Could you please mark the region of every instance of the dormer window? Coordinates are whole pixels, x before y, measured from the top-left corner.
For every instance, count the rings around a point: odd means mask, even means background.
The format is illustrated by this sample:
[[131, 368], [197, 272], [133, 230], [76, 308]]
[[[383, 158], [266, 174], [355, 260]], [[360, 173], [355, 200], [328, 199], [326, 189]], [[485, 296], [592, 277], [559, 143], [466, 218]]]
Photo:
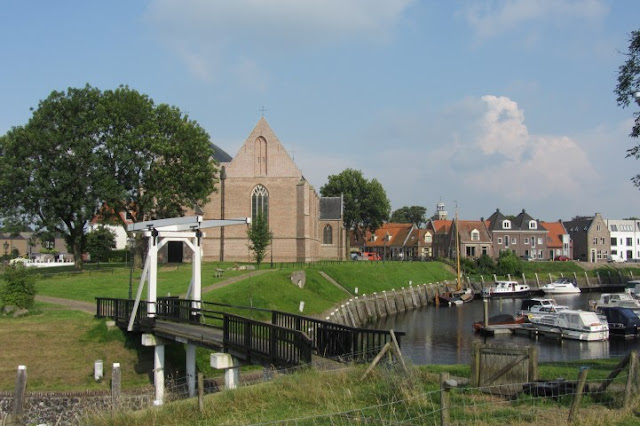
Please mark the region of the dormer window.
[[432, 237], [431, 233], [426, 233], [424, 237], [425, 241], [425, 243], [431, 243], [432, 241]]
[[377, 240], [377, 236], [374, 234], [372, 234], [370, 240], [370, 242], [375, 242]]
[[529, 220], [529, 229], [537, 229], [537, 222], [535, 220], [531, 220], [530, 222]]
[[504, 220], [502, 224], [503, 229], [511, 229], [511, 222], [508, 220]]
[[479, 231], [475, 229], [471, 231], [471, 240], [474, 241], [479, 241]]

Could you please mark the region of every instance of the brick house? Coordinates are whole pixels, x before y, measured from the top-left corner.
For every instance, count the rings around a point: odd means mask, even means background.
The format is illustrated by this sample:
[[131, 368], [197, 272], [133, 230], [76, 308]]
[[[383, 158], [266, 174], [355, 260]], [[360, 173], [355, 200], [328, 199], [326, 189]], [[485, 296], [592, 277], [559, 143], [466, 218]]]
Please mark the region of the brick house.
[[536, 259], [543, 259], [547, 250], [547, 237], [548, 231], [542, 226], [540, 222], [532, 217], [523, 209], [521, 213], [513, 220], [506, 217], [497, 209], [486, 221], [488, 229], [491, 235], [494, 245], [494, 252], [497, 257], [501, 251], [508, 250], [514, 252], [517, 256]]
[[435, 259], [438, 258], [445, 258], [449, 256], [449, 234], [453, 221], [444, 219], [430, 219], [426, 226], [425, 235], [425, 241], [431, 241], [430, 243], [425, 242], [425, 250], [431, 253], [431, 258]]
[[[486, 223], [482, 220], [478, 221], [464, 220], [455, 220], [449, 228], [449, 232], [447, 236], [448, 244], [448, 258], [455, 258], [456, 254], [456, 245], [459, 245], [459, 249], [461, 254], [461, 258], [477, 259], [485, 254], [493, 258], [493, 242], [487, 228]], [[458, 234], [458, 241], [456, 241], [456, 231]]]
[[598, 212], [594, 216], [586, 217], [577, 217], [569, 221], [563, 222], [563, 224], [570, 236], [573, 243], [573, 259], [594, 263], [606, 262], [609, 258], [609, 251], [611, 248], [611, 239], [609, 230], [605, 221]]
[[[220, 162], [220, 179], [217, 192], [210, 194], [210, 200], [203, 208], [205, 219], [255, 217], [260, 211], [267, 218], [273, 239], [265, 261], [290, 261], [305, 262], [326, 259], [345, 260], [346, 234], [343, 224], [342, 197], [320, 197], [313, 186], [306, 180], [263, 117], [258, 122], [234, 158], [226, 162]], [[249, 245], [246, 226], [232, 226], [207, 229], [203, 242], [204, 260], [247, 261], [253, 260]]]

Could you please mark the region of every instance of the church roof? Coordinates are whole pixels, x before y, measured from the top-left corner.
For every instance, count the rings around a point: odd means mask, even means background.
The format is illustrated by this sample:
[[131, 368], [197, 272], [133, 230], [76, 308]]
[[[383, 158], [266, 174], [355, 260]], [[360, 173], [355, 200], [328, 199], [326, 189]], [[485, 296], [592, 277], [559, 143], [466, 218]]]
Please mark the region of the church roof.
[[338, 219], [342, 219], [342, 197], [321, 197], [319, 201], [320, 205], [320, 220]]
[[212, 148], [214, 152], [212, 157], [215, 160], [219, 163], [228, 162], [232, 161], [232, 157], [226, 152], [215, 144], [214, 143], [210, 143]]

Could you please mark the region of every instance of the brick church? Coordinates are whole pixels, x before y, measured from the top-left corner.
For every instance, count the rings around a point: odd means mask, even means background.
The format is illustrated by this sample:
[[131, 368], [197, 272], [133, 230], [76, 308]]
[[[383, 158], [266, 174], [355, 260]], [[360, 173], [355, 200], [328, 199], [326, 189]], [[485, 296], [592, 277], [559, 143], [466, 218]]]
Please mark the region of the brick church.
[[[340, 260], [345, 258], [346, 234], [343, 223], [343, 205], [341, 197], [321, 197], [303, 175], [284, 148], [263, 116], [248, 137], [234, 159], [219, 149], [216, 154], [220, 169], [218, 191], [210, 195], [210, 203], [203, 207], [205, 219], [255, 217], [260, 211], [267, 219], [273, 239], [263, 262], [305, 262], [329, 259]], [[243, 226], [229, 226], [222, 228], [210, 228], [205, 230], [206, 236], [203, 241], [204, 259], [208, 261], [226, 261], [253, 262], [253, 254], [248, 247], [247, 228]]]

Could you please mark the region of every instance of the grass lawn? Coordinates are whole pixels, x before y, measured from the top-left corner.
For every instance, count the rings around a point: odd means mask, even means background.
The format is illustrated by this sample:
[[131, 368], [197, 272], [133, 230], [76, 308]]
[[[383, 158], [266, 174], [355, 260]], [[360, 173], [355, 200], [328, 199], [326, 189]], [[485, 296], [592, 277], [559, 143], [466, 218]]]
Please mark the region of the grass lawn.
[[[16, 372], [18, 365], [27, 365], [28, 390], [108, 390], [112, 362], [121, 362], [122, 379], [123, 387], [138, 387], [149, 384], [148, 372], [152, 369], [152, 352], [144, 347], [141, 353], [131, 348], [131, 344], [119, 329], [108, 331], [104, 321], [94, 319], [90, 314], [65, 309], [55, 305], [37, 303], [31, 314], [20, 318], [0, 317], [0, 341], [3, 342], [0, 352], [0, 391], [12, 391], [15, 385]], [[94, 363], [97, 359], [103, 361], [105, 377], [101, 382], [95, 382], [93, 375]]]

